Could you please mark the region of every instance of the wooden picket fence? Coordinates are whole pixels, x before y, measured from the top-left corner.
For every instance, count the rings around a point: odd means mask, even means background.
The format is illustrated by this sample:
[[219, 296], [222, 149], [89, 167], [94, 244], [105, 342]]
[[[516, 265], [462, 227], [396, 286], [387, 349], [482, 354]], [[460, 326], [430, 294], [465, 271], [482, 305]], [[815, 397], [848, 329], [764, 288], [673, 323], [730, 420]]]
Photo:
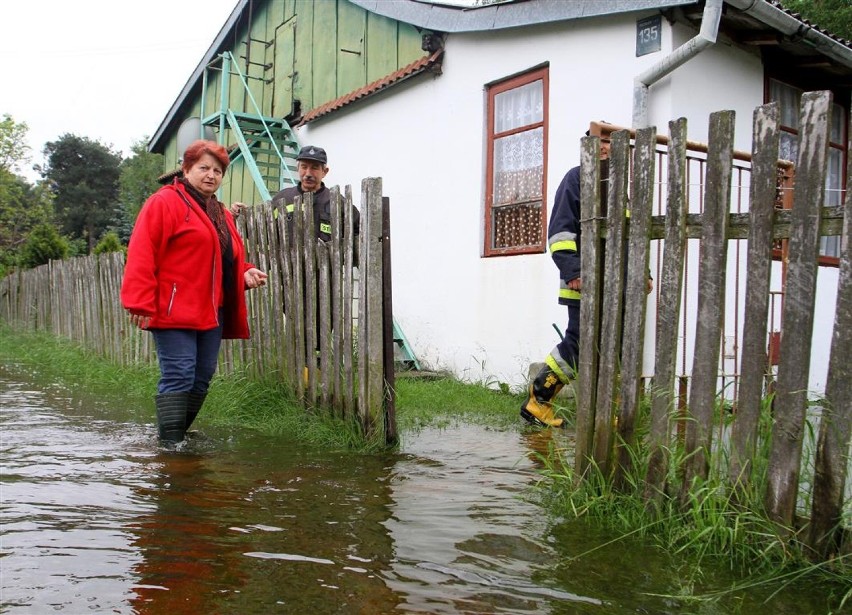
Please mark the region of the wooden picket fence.
[[[668, 182], [665, 217], [653, 216], [656, 128], [637, 130], [632, 155], [628, 130], [612, 133], [606, 216], [599, 199], [599, 139], [593, 136], [582, 139], [582, 300], [575, 469], [580, 478], [594, 465], [618, 485], [635, 472], [633, 452], [646, 447], [645, 496], [651, 501], [680, 483], [681, 497], [710, 477], [724, 481], [735, 491], [752, 482], [755, 466], [768, 468], [763, 504], [770, 517], [785, 527], [798, 528], [802, 516], [809, 518], [805, 540], [820, 557], [827, 557], [839, 548], [852, 423], [852, 257], [849, 244], [852, 224], [852, 194], [848, 190], [844, 207], [823, 208], [831, 95], [827, 91], [804, 94], [800, 114], [799, 150], [792, 210], [776, 211], [778, 166], [779, 112], [776, 103], [759, 107], [754, 112], [749, 213], [746, 218], [729, 212], [735, 113], [726, 110], [711, 115], [702, 215], [688, 214], [686, 191], [686, 119], [671, 122], [668, 143]], [[808, 377], [820, 235], [841, 234], [840, 276], [827, 385], [821, 411], [813, 477], [800, 477], [806, 421]], [[713, 423], [722, 405], [718, 387], [728, 241], [748, 237], [748, 267], [739, 392], [735, 414], [726, 437], [713, 442]], [[699, 289], [693, 361], [685, 414], [679, 417], [675, 372], [686, 237], [700, 237]], [[773, 423], [768, 447], [760, 446], [758, 420], [766, 404], [768, 291], [773, 241], [788, 239], [780, 357], [771, 403]], [[647, 270], [651, 237], [665, 239], [660, 279], [652, 385], [649, 389], [650, 423], [647, 435], [640, 436], [637, 427], [643, 383], [641, 370], [646, 319]], [[810, 485], [810, 511], [796, 510], [801, 485]], [[729, 461], [726, 468], [710, 468], [711, 452]], [[624, 251], [602, 247], [628, 244], [628, 263]], [[760, 451], [769, 449], [768, 458], [758, 459]]]
[[[247, 293], [251, 339], [224, 341], [219, 368], [223, 374], [243, 373], [252, 379], [283, 382], [291, 388], [309, 411], [323, 409], [360, 425], [365, 438], [397, 442], [394, 400], [393, 342], [390, 262], [389, 201], [382, 194], [381, 178], [369, 178], [362, 181], [360, 234], [354, 233], [351, 188], [332, 188], [332, 240], [327, 243], [315, 238], [312, 198], [297, 203], [290, 223], [285, 213], [265, 203], [248, 209], [238, 220], [250, 261], [269, 274], [270, 284]], [[18, 271], [0, 281], [0, 318], [17, 328], [48, 332], [75, 342], [123, 366], [156, 362], [151, 335], [131, 326], [118, 298], [125, 263], [122, 252], [57, 261], [30, 270]], [[360, 256], [357, 270], [353, 261], [356, 249]]]

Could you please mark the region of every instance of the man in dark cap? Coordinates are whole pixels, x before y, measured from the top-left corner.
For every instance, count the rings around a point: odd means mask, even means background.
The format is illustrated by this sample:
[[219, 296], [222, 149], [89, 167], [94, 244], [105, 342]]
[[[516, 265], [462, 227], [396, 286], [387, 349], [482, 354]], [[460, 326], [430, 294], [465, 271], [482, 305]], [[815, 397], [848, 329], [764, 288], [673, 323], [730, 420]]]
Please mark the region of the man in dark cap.
[[[326, 151], [320, 147], [308, 145], [301, 148], [296, 158], [299, 183], [278, 192], [272, 199], [273, 206], [282, 210], [286, 213], [288, 221], [292, 219], [296, 198], [309, 193], [313, 194], [314, 219], [316, 237], [327, 242], [331, 240], [331, 222], [332, 218], [330, 192], [323, 181], [329, 170]], [[351, 210], [353, 218], [353, 227], [355, 236], [359, 233], [360, 213], [353, 205]], [[358, 265], [357, 239], [353, 247], [353, 264]], [[292, 239], [292, 226], [288, 224], [288, 238]], [[316, 323], [320, 320], [319, 307], [317, 303]], [[317, 339], [316, 353], [320, 352]], [[304, 376], [307, 387], [307, 371]], [[344, 210], [344, 217], [348, 213]]]
[[[323, 181], [329, 170], [326, 151], [320, 147], [309, 145], [301, 148], [296, 159], [299, 184], [285, 189], [277, 193], [272, 200], [274, 206], [282, 208], [288, 214], [288, 219], [292, 216], [296, 197], [309, 193], [313, 194], [314, 215], [316, 228], [316, 236], [326, 241], [331, 240], [331, 216], [330, 193]], [[355, 228], [358, 229], [359, 221], [359, 212], [353, 208]]]

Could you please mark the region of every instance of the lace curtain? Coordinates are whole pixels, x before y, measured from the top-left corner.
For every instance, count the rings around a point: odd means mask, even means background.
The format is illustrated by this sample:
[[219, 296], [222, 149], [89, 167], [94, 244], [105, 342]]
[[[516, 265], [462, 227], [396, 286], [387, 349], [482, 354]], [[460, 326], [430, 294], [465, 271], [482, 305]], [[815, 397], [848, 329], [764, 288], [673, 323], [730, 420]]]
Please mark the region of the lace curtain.
[[[520, 247], [539, 244], [542, 236], [542, 218], [541, 214], [544, 153], [544, 134], [542, 126], [495, 139], [493, 154], [492, 218], [493, 222], [492, 242], [494, 248]], [[540, 80], [497, 94], [494, 98], [494, 130], [496, 134], [542, 122], [544, 105], [542, 83]]]

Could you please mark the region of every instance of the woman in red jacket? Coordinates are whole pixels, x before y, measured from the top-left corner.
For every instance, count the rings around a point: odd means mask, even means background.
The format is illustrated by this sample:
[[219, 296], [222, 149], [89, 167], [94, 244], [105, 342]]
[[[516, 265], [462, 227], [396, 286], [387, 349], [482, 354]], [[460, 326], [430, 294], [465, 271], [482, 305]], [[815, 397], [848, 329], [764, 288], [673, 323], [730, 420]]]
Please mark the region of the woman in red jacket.
[[264, 286], [268, 275], [245, 261], [244, 247], [229, 210], [214, 197], [230, 162], [225, 148], [211, 141], [198, 140], [191, 144], [184, 153], [182, 165], [183, 177], [155, 192], [142, 207], [131, 235], [121, 291], [121, 299], [133, 325], [150, 330], [154, 337], [161, 375], [156, 402], [159, 438], [166, 443], [179, 443], [202, 406], [216, 368], [221, 339], [247, 339], [249, 335], [244, 289]]

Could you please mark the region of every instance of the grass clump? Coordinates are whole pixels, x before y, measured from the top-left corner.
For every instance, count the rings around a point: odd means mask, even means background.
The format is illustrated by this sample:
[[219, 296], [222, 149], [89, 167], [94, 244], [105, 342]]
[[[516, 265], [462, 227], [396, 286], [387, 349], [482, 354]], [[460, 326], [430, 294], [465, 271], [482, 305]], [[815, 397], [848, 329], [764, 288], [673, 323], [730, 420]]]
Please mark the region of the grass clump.
[[[770, 598], [794, 582], [819, 584], [839, 612], [852, 604], [852, 554], [839, 555], [830, 561], [814, 563], [803, 540], [807, 528], [782, 528], [765, 514], [763, 496], [767, 482], [765, 463], [756, 463], [751, 482], [735, 489], [726, 481], [727, 461], [720, 449], [711, 456], [709, 479], [684, 487], [681, 471], [686, 454], [678, 448], [666, 450], [669, 471], [664, 492], [649, 496], [645, 479], [650, 454], [641, 436], [634, 445], [618, 444], [626, 449], [632, 465], [617, 480], [592, 462], [582, 480], [577, 479], [572, 459], [552, 453], [546, 456], [541, 486], [544, 500], [557, 514], [584, 521], [611, 530], [618, 536], [611, 543], [637, 537], [648, 540], [667, 553], [685, 556], [691, 563], [684, 586], [695, 587], [701, 585], [704, 563], [711, 569], [721, 565], [744, 580], [729, 588], [687, 595], [666, 596], [673, 599], [695, 601], [716, 601], [744, 591], [759, 589]], [[767, 416], [761, 441], [767, 447], [771, 418]]]
[[421, 429], [428, 426], [441, 427], [461, 422], [492, 426], [499, 429], [507, 429], [517, 425], [519, 408], [523, 400], [522, 396], [492, 389], [483, 384], [467, 384], [447, 376], [434, 379], [422, 379], [415, 377], [396, 377], [396, 403], [398, 428], [402, 431]]

